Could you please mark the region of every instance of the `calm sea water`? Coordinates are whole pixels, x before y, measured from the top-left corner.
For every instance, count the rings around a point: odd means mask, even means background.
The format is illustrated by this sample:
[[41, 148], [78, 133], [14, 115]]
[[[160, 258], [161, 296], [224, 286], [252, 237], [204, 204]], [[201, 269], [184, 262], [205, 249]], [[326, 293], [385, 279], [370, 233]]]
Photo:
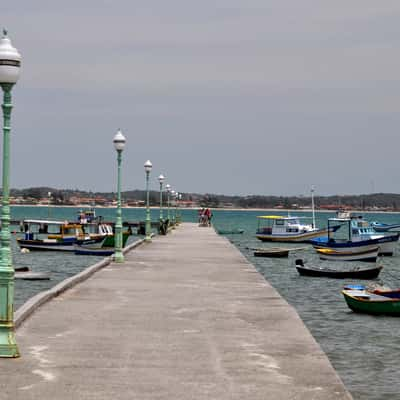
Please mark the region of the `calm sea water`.
[[[388, 398], [400, 400], [400, 373], [398, 367], [398, 356], [400, 349], [400, 343], [398, 339], [400, 318], [391, 317], [373, 316], [355, 314], [349, 310], [341, 294], [343, 283], [364, 283], [358, 281], [303, 277], [299, 276], [294, 266], [294, 258], [302, 258], [311, 263], [320, 263], [310, 245], [297, 244], [292, 247], [307, 247], [307, 249], [291, 253], [289, 259], [255, 258], [251, 249], [255, 247], [268, 247], [255, 238], [258, 211], [228, 211], [218, 210], [214, 212], [213, 222], [216, 229], [241, 228], [245, 230], [243, 235], [225, 235], [297, 311], [315, 338], [328, 356], [347, 387], [355, 399], [375, 400]], [[66, 253], [33, 252], [25, 254], [20, 253], [13, 240], [13, 258], [15, 266], [27, 265], [34, 271], [51, 273], [51, 281], [16, 281], [15, 303], [17, 307], [33, 295], [45, 289], [97, 262], [101, 258], [90, 256], [77, 256]], [[78, 208], [13, 207], [12, 212], [12, 219], [34, 218], [76, 219]], [[384, 268], [376, 282], [391, 287], [400, 287], [400, 246], [398, 243], [397, 255], [379, 260]], [[400, 221], [400, 214], [366, 214], [367, 220], [391, 223]], [[144, 209], [123, 209], [123, 219], [132, 221], [145, 219]], [[115, 208], [97, 209], [97, 214], [110, 221], [115, 219]], [[197, 212], [193, 210], [182, 210], [183, 221], [197, 221]], [[327, 218], [334, 215], [326, 213], [317, 213], [317, 226], [325, 226]], [[155, 208], [151, 213], [154, 220], [160, 215]], [[297, 213], [297, 215], [310, 217], [311, 213]], [[138, 239], [132, 236], [131, 241]]]
[[[330, 360], [354, 398], [363, 400], [400, 399], [400, 375], [398, 358], [400, 353], [399, 329], [400, 319], [395, 317], [361, 315], [352, 312], [347, 306], [341, 294], [344, 283], [367, 283], [371, 281], [340, 280], [324, 278], [301, 277], [294, 266], [296, 258], [302, 258], [311, 264], [321, 263], [311, 246], [306, 244], [307, 249], [291, 253], [288, 259], [279, 259], [254, 257], [251, 248], [278, 245], [263, 243], [256, 239], [254, 234], [257, 227], [257, 216], [261, 212], [246, 212], [216, 211], [213, 216], [216, 229], [226, 229], [237, 227], [245, 229], [244, 235], [225, 235], [236, 246], [257, 269], [297, 311]], [[383, 258], [378, 262], [385, 267], [375, 282], [395, 288], [400, 286], [400, 244], [397, 244], [397, 256]], [[367, 220], [389, 223], [400, 222], [400, 214], [364, 214]], [[335, 215], [326, 213], [317, 213], [317, 226], [326, 226], [327, 218]], [[287, 247], [303, 247], [303, 244], [291, 244]], [[311, 217], [311, 213], [295, 213], [299, 215]]]

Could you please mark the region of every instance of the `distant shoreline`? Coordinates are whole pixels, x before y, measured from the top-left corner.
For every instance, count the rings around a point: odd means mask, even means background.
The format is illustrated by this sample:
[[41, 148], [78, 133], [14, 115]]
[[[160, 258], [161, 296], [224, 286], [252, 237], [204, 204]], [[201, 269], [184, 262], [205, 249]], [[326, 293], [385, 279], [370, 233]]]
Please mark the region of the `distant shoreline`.
[[[293, 209], [249, 208], [226, 208], [220, 207], [214, 208], [210, 207], [211, 210], [216, 211], [247, 211], [252, 212], [256, 211], [262, 213], [260, 212], [277, 213], [293, 213], [312, 212], [312, 209]], [[93, 208], [98, 209], [116, 209], [116, 207], [104, 206], [98, 205], [93, 207], [86, 205], [42, 205], [12, 204], [9, 206], [16, 207], [27, 207], [50, 208], [75, 208], [84, 210]], [[369, 210], [361, 210], [355, 209], [350, 211], [351, 213], [370, 214], [400, 214], [400, 211], [391, 211], [377, 210], [373, 211]], [[146, 206], [125, 206], [121, 209], [146, 209]], [[315, 212], [318, 213], [335, 213], [335, 210], [316, 209]], [[181, 207], [180, 210], [189, 210], [193, 211], [201, 209], [203, 207]], [[151, 206], [150, 209], [159, 209], [159, 207], [155, 206]], [[167, 209], [167, 207], [163, 207], [163, 209]], [[175, 209], [172, 206], [171, 209]]]

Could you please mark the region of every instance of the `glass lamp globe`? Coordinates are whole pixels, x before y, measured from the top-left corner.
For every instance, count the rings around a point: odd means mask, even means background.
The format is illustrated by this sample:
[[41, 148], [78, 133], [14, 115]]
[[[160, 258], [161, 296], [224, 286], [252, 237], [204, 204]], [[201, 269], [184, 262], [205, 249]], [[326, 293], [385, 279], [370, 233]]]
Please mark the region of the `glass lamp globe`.
[[150, 160], [147, 160], [144, 165], [145, 171], [145, 172], [150, 173], [152, 169], [152, 164]]
[[17, 50], [17, 49], [13, 47], [10, 40], [7, 35], [7, 32], [4, 28], [3, 32], [3, 36], [0, 40], [0, 84], [7, 83], [14, 84], [18, 81], [20, 73], [21, 61], [21, 56]]
[[121, 130], [118, 130], [118, 131], [114, 137], [113, 142], [114, 146], [117, 151], [123, 151], [125, 146], [126, 140], [126, 139], [122, 133]]

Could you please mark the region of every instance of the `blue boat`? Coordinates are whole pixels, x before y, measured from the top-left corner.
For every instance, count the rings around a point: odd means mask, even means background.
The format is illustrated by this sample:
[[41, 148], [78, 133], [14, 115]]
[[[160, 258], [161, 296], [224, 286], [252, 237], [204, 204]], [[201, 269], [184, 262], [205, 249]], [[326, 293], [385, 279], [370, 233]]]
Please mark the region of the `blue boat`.
[[[311, 243], [316, 250], [325, 249], [331, 249], [337, 254], [341, 252], [351, 252], [358, 253], [371, 250], [374, 246], [379, 246], [379, 255], [392, 256], [400, 234], [399, 232], [394, 232], [387, 234], [376, 232], [370, 224], [360, 216], [352, 216], [348, 213], [338, 213], [338, 217], [328, 219], [328, 236], [313, 239]], [[329, 228], [335, 226], [335, 230]]]
[[74, 245], [74, 254], [79, 255], [90, 255], [101, 256], [105, 257], [114, 254], [116, 248], [112, 247], [99, 248], [97, 247], [92, 247], [84, 245]]
[[375, 222], [371, 222], [371, 226], [373, 227], [376, 232], [396, 232], [400, 231], [400, 224], [389, 224], [381, 223], [374, 221]]

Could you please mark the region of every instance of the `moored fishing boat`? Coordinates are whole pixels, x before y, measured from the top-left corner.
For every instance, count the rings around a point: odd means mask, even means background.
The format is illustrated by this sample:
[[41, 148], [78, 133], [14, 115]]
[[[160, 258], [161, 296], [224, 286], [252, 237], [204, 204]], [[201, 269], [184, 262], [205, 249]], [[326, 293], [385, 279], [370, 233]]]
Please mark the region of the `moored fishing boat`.
[[343, 279], [373, 279], [377, 277], [383, 268], [382, 266], [377, 266], [377, 265], [369, 267], [362, 266], [350, 267], [352, 268], [344, 267], [340, 267], [335, 268], [332, 266], [320, 265], [322, 266], [316, 266], [304, 265], [303, 260], [298, 258], [295, 262], [296, 268], [300, 275], [306, 276], [319, 277], [323, 277]]
[[[95, 243], [88, 241], [84, 243], [78, 243], [74, 245], [74, 253], [77, 255], [86, 255], [107, 256], [112, 255], [115, 251], [115, 234], [111, 235], [107, 235], [103, 237], [102, 241]], [[122, 234], [122, 247], [125, 247], [127, 241], [130, 235], [130, 231], [124, 231]]]
[[379, 246], [373, 245], [368, 248], [364, 248], [360, 250], [354, 249], [350, 251], [346, 251], [342, 250], [338, 251], [334, 249], [328, 248], [317, 248], [316, 250], [321, 260], [340, 261], [356, 261], [375, 262], [378, 256], [379, 250]]
[[22, 229], [25, 236], [16, 239], [18, 244], [21, 249], [25, 249], [43, 251], [74, 251], [74, 244], [89, 243], [94, 244], [104, 239], [102, 238], [92, 238], [84, 233], [80, 224], [74, 223], [69, 223], [68, 221], [36, 220], [24, 220], [22, 223]]
[[[361, 253], [369, 250], [374, 246], [379, 246], [379, 255], [393, 256], [400, 233], [393, 232], [389, 234], [377, 233], [371, 225], [360, 216], [352, 216], [348, 213], [344, 214], [342, 213], [336, 218], [328, 218], [328, 236], [314, 239], [311, 242], [316, 250], [323, 249], [330, 249], [336, 252], [352, 253]], [[334, 230], [329, 228], [335, 227]]]
[[50, 280], [50, 274], [46, 273], [36, 272], [15, 272], [15, 276], [14, 274], [15, 279], [27, 280], [34, 281]]
[[231, 229], [221, 229], [217, 230], [218, 234], [222, 235], [231, 234], [243, 234], [245, 230], [237, 228], [233, 228]]
[[75, 244], [74, 247], [74, 253], [77, 255], [88, 255], [103, 256], [103, 257], [112, 255], [115, 251], [115, 247], [95, 247], [84, 245], [79, 245]]
[[266, 248], [262, 249], [256, 249], [253, 253], [255, 257], [288, 257], [289, 253], [289, 249], [281, 248]]
[[312, 239], [326, 235], [329, 231], [326, 229], [319, 229], [310, 224], [302, 224], [299, 217], [290, 217], [267, 215], [267, 216], [258, 216], [259, 221], [256, 236], [259, 240], [264, 241], [287, 242], [308, 242]]
[[[116, 246], [115, 245], [115, 235], [113, 234], [111, 235], [106, 235], [103, 242], [102, 243], [102, 247], [106, 247], [107, 248]], [[122, 247], [126, 247], [125, 246], [128, 239], [131, 234], [131, 230], [127, 230], [122, 232]]]
[[342, 291], [342, 293], [349, 308], [355, 312], [376, 315], [385, 315], [400, 316], [400, 290], [390, 291], [369, 291], [365, 289], [358, 290], [356, 289], [346, 289]]

